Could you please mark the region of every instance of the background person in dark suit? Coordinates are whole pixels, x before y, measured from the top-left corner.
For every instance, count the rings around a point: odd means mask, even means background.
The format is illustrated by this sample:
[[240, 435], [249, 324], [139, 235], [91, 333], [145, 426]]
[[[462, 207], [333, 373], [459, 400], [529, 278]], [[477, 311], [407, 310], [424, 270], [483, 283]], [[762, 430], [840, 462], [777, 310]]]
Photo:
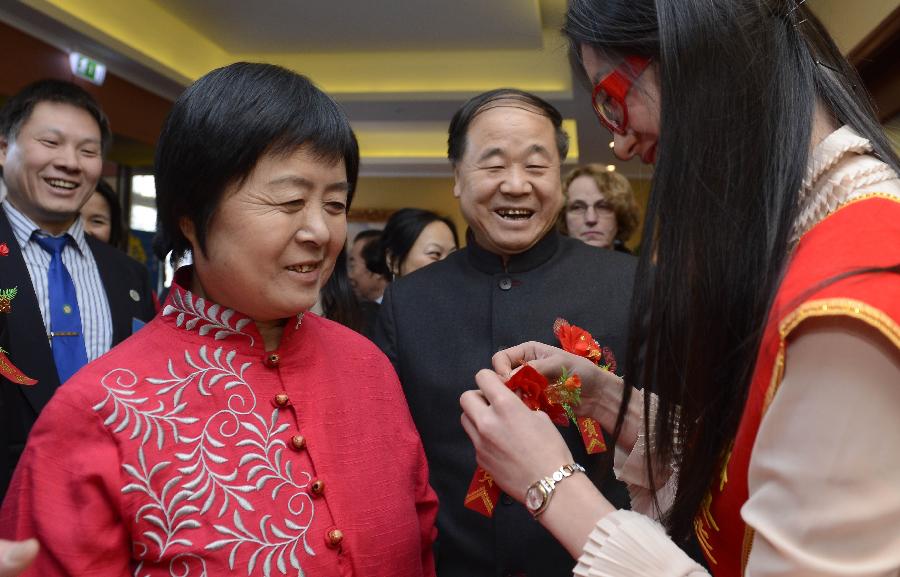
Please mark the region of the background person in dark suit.
[[[28, 388], [3, 381], [0, 392], [0, 448], [4, 453], [0, 475], [0, 496], [4, 493], [32, 425], [67, 373], [79, 369], [77, 362], [62, 369], [56, 361], [52, 341], [59, 338], [83, 340], [83, 358], [86, 363], [98, 357], [131, 334], [136, 320], [147, 321], [155, 314], [146, 269], [120, 251], [85, 234], [78, 211], [94, 191], [102, 170], [102, 158], [112, 136], [105, 115], [90, 95], [74, 84], [51, 79], [33, 83], [9, 99], [0, 113], [0, 162], [8, 192], [0, 207], [0, 242], [8, 248], [0, 259], [0, 282], [3, 289], [18, 288], [7, 315], [0, 344], [24, 373], [39, 382]], [[73, 314], [78, 311], [80, 331], [68, 331], [61, 337], [53, 336], [51, 304], [61, 288], [52, 282], [51, 269], [61, 262], [77, 297], [66, 310]], [[40, 244], [47, 239], [63, 239], [59, 257], [55, 256]]]
[[[464, 507], [468, 486], [476, 467], [474, 450], [460, 423], [459, 396], [472, 385], [477, 370], [490, 367], [492, 354], [513, 344], [528, 340], [556, 343], [552, 328], [558, 316], [590, 331], [603, 346], [610, 346], [618, 358], [625, 354], [627, 316], [635, 267], [634, 257], [610, 251], [600, 251], [558, 233], [553, 225], [563, 204], [560, 167], [568, 151], [568, 137], [562, 129], [560, 112], [542, 99], [517, 90], [501, 89], [474, 97], [456, 113], [450, 125], [449, 154], [455, 173], [454, 191], [469, 227], [466, 248], [388, 285], [374, 337], [393, 363], [402, 383], [429, 460], [432, 485], [439, 497], [437, 571], [441, 577], [524, 575], [550, 577], [571, 575], [572, 557], [521, 507], [504, 494], [490, 519]], [[574, 456], [607, 497], [623, 506], [628, 503], [624, 487], [612, 478], [610, 452], [588, 457], [575, 426], [563, 430]]]
[[359, 232], [348, 249], [347, 262], [347, 270], [350, 283], [355, 294], [360, 301], [366, 301], [380, 304], [388, 281], [386, 277], [367, 269], [363, 251], [375, 242], [375, 246], [381, 234], [381, 230], [371, 229]]

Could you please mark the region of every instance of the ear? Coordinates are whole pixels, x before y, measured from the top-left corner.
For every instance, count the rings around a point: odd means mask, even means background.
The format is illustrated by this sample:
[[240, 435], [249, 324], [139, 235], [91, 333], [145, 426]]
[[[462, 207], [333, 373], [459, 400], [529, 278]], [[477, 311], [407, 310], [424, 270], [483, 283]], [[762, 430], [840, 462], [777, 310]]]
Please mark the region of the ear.
[[6, 162], [6, 158], [9, 146], [9, 142], [6, 136], [0, 136], [0, 166], [4, 166]]
[[196, 249], [198, 246], [196, 231], [195, 226], [192, 220], [186, 216], [182, 216], [179, 220], [179, 228], [182, 234], [188, 239], [192, 246]]
[[453, 171], [454, 176], [453, 195], [456, 199], [460, 198], [461, 192], [461, 188], [459, 171], [458, 167], [454, 166]]
[[395, 276], [399, 276], [399, 266], [393, 254], [389, 250], [386, 253], [386, 260], [388, 267], [389, 271]]

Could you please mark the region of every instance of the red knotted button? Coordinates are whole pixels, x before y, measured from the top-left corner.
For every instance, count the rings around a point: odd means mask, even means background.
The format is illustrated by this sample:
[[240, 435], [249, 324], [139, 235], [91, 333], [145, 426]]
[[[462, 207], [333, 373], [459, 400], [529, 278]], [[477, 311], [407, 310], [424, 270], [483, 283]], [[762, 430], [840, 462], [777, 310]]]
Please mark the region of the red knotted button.
[[304, 437], [298, 434], [291, 437], [291, 447], [295, 450], [300, 451], [304, 449], [306, 445], [306, 441]]
[[284, 407], [290, 402], [289, 396], [285, 393], [280, 393], [275, 396], [273, 400], [276, 406], [280, 407]]
[[328, 531], [326, 535], [326, 546], [332, 549], [338, 549], [341, 545], [344, 537], [341, 530], [336, 528]]
[[312, 483], [311, 487], [311, 491], [314, 497], [318, 497], [323, 495], [325, 488], [325, 483], [320, 479], [318, 479]]

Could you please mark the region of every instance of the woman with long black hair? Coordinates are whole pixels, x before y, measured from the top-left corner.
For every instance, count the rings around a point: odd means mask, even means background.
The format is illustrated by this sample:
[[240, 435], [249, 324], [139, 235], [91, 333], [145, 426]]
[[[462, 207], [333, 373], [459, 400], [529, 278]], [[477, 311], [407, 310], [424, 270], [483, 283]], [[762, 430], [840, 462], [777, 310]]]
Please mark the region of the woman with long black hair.
[[[571, 0], [564, 29], [575, 63], [593, 87], [593, 103], [602, 124], [614, 133], [616, 156], [656, 164], [632, 313], [629, 355], [623, 380], [585, 360], [544, 344], [528, 343], [497, 353], [492, 370], [476, 376], [479, 389], [462, 395], [463, 423], [477, 449], [479, 462], [508, 494], [523, 502], [579, 560], [576, 575], [689, 575], [706, 573], [675, 546], [695, 532], [714, 575], [900, 575], [900, 289], [900, 163], [877, 121], [859, 78], [802, 0]], [[564, 367], [582, 377], [582, 402], [575, 412], [592, 416], [617, 435], [617, 475], [630, 486], [634, 511], [616, 511], [579, 471], [546, 415], [528, 410], [502, 383], [522, 361], [554, 380]]]

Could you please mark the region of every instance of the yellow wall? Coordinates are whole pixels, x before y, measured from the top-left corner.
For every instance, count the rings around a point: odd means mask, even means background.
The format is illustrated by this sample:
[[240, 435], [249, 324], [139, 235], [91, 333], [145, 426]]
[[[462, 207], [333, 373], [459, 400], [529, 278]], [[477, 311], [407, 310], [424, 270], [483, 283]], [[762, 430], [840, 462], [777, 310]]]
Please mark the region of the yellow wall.
[[886, 125], [885, 126], [885, 130], [888, 137], [892, 143], [895, 150], [900, 155], [900, 115]]
[[640, 209], [640, 222], [635, 232], [626, 244], [632, 250], [641, 245], [644, 222], [651, 185], [651, 181], [647, 179], [628, 179], [630, 180], [635, 197]]
[[352, 209], [384, 209], [393, 210], [409, 207], [426, 209], [451, 218], [456, 223], [462, 242], [466, 227], [456, 199], [452, 193], [452, 178], [384, 178], [364, 177], [359, 179], [355, 196], [352, 205]]
[[868, 34], [894, 10], [900, 6], [900, 0], [810, 0], [809, 5], [813, 11], [824, 24], [843, 53], [848, 53]]

